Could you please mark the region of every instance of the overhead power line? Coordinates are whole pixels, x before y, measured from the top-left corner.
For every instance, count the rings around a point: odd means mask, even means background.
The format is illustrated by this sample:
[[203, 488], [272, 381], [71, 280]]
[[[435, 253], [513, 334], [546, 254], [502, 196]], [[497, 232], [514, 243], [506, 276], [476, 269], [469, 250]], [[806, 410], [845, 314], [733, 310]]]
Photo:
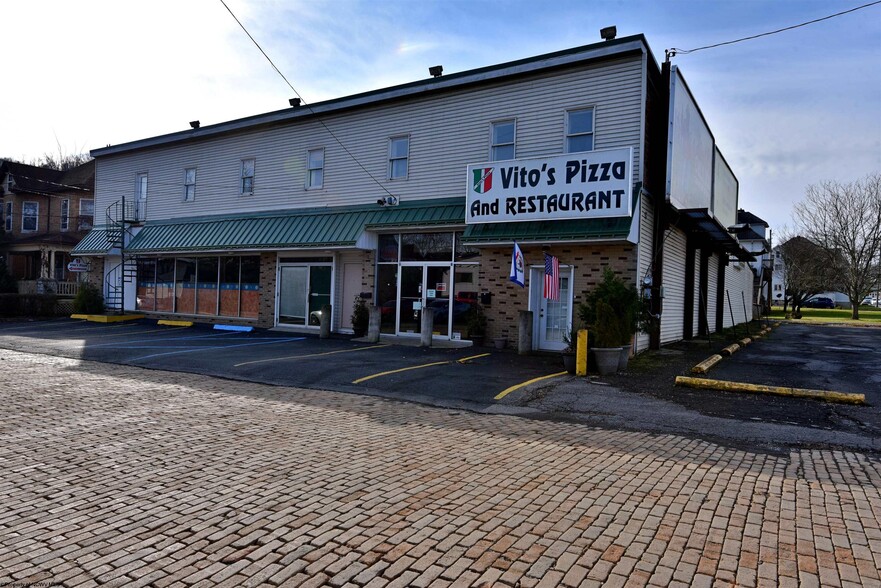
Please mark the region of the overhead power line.
[[316, 118], [321, 125], [339, 145], [377, 186], [391, 197], [395, 197], [386, 187], [379, 182], [342, 142], [315, 112], [296, 90], [284, 74], [278, 68], [256, 40], [228, 6], [224, 0], [219, 0], [245, 33], [289, 87], [301, 101], [301, 105], [309, 110]]
[[729, 41], [722, 42], [692, 49], [687, 49], [673, 48], [665, 50], [667, 60], [678, 54], [689, 54], [699, 51], [742, 42], [776, 34], [786, 31], [795, 29], [827, 20], [870, 7], [876, 5], [881, 4], [881, 0], [876, 1], [823, 17], [771, 31]]

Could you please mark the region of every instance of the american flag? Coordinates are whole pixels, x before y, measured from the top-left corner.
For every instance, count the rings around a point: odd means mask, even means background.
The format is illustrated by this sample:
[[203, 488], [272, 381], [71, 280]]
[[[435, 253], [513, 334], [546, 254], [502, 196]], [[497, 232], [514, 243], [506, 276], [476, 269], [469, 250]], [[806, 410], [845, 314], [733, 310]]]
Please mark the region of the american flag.
[[560, 297], [560, 282], [559, 259], [556, 257], [545, 253], [544, 297], [549, 300], [558, 301]]

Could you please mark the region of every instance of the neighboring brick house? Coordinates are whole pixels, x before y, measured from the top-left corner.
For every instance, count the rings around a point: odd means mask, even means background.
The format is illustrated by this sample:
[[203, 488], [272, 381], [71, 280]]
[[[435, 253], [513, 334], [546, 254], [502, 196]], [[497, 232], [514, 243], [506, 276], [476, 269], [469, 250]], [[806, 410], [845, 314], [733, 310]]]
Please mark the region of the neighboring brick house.
[[0, 237], [0, 255], [5, 257], [9, 273], [18, 280], [51, 279], [61, 281], [72, 281], [77, 278], [67, 270], [72, 248], [92, 229], [94, 217], [94, 191], [95, 163], [91, 161], [66, 171], [55, 170], [5, 160], [0, 165], [0, 193], [0, 209], [2, 233]]

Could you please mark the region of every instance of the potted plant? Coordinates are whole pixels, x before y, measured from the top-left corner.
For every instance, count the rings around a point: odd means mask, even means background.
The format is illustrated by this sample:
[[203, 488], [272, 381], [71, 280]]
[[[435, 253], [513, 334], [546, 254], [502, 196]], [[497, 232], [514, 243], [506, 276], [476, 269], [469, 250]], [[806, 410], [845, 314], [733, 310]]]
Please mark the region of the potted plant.
[[481, 346], [484, 340], [487, 323], [487, 319], [481, 304], [474, 302], [468, 312], [466, 319], [466, 327], [468, 335], [474, 346]]
[[355, 337], [364, 337], [367, 333], [369, 325], [369, 311], [365, 300], [359, 296], [356, 296], [355, 299], [351, 321]]
[[[601, 348], [618, 348], [618, 364], [615, 369], [626, 369], [632, 343], [632, 339], [636, 332], [645, 327], [645, 311], [637, 290], [634, 286], [628, 285], [607, 266], [603, 273], [603, 279], [594, 290], [587, 294], [584, 301], [579, 308], [579, 316], [596, 334], [597, 340], [592, 349]], [[604, 354], [610, 356], [611, 352]]]
[[596, 319], [594, 329], [596, 333], [596, 345], [593, 349], [595, 356], [598, 370], [601, 375], [606, 375], [617, 371], [620, 359], [621, 351], [620, 341], [622, 337], [620, 327], [621, 323], [612, 306], [602, 299], [596, 302]]
[[563, 341], [566, 346], [561, 352], [564, 367], [569, 374], [576, 374], [576, 362], [577, 328], [573, 323], [563, 334]]

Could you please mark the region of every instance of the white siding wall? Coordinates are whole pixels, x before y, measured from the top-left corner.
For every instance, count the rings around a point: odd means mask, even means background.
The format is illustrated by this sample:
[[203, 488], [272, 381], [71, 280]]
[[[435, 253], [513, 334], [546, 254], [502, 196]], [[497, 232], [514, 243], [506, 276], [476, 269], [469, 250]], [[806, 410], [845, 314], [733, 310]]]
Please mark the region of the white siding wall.
[[718, 254], [712, 254], [708, 260], [707, 300], [707, 318], [709, 333], [716, 332], [716, 316], [717, 294], [717, 286], [719, 262], [719, 258]]
[[[641, 177], [641, 127], [644, 110], [642, 95], [644, 60], [638, 55], [569, 71], [545, 73], [511, 81], [324, 116], [322, 120], [382, 185], [403, 200], [465, 195], [466, 165], [489, 160], [491, 120], [517, 118], [517, 159], [562, 153], [566, 109], [595, 106], [595, 148], [634, 147], [634, 181]], [[132, 198], [136, 173], [148, 173], [147, 220], [333, 205], [371, 203], [385, 193], [345, 153], [315, 119], [160, 148], [98, 158], [96, 174], [96, 217], [103, 218], [106, 206], [122, 197]], [[386, 181], [388, 137], [403, 134], [410, 135], [409, 179]], [[304, 189], [307, 149], [325, 147], [324, 188], [315, 190]], [[243, 158], [256, 158], [254, 195], [240, 195], [240, 163]], [[197, 168], [195, 202], [184, 202], [184, 169]]]
[[334, 323], [332, 326], [334, 330], [339, 330], [347, 317], [350, 317], [354, 309], [354, 300], [344, 300], [344, 267], [347, 262], [363, 264], [363, 253], [360, 251], [340, 251], [336, 257], [336, 261], [334, 265], [334, 299], [332, 302], [334, 310]]
[[692, 336], [697, 336], [699, 332], [700, 321], [701, 303], [700, 278], [700, 262], [701, 254], [700, 250], [695, 250], [694, 267], [694, 280], [693, 309], [692, 332]]
[[[724, 327], [729, 327], [752, 319], [752, 308], [751, 299], [753, 287], [753, 275], [747, 263], [733, 262], [726, 267], [725, 285], [726, 291], [724, 317]], [[746, 307], [744, 312], [744, 302]]]
[[[645, 277], [651, 274], [651, 268], [653, 252], [652, 248], [654, 227], [654, 205], [647, 197], [642, 197], [640, 203], [639, 235], [638, 248], [638, 271], [636, 284], [638, 289], [642, 293], [642, 282]], [[638, 333], [636, 339], [637, 352], [648, 349], [650, 342], [649, 333]]]
[[662, 303], [660, 338], [661, 344], [677, 341], [683, 339], [683, 328], [685, 279], [686, 234], [675, 227], [664, 242], [662, 283], [664, 290], [664, 297]]

